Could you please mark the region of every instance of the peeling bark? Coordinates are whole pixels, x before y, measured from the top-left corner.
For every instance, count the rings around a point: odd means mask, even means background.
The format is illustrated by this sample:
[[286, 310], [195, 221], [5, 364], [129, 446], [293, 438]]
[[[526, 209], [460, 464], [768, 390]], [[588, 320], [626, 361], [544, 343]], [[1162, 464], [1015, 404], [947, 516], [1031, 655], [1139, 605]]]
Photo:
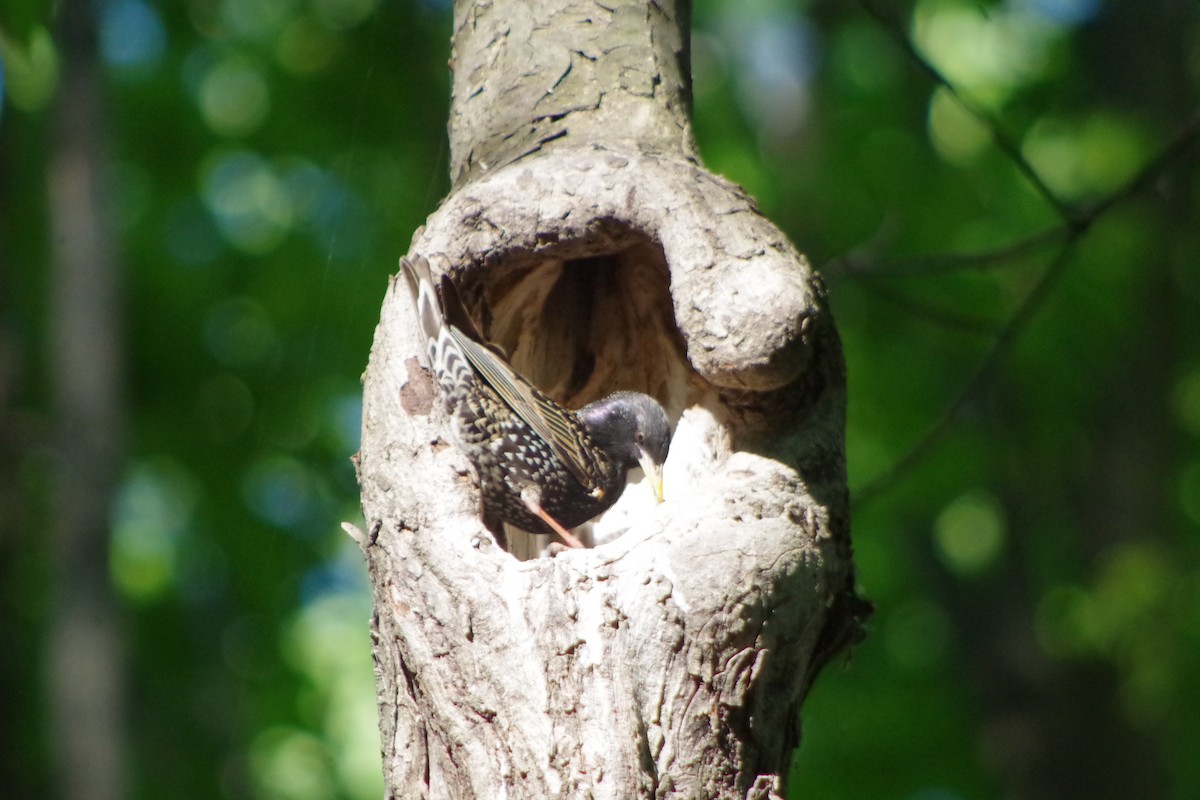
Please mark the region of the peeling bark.
[[820, 281], [803, 257], [739, 188], [706, 172], [697, 162], [689, 129], [686, 8], [674, 3], [520, 3], [504, 1], [456, 5], [454, 104], [451, 113], [453, 193], [415, 235], [412, 250], [454, 276], [485, 331], [538, 386], [573, 408], [617, 389], [645, 390], [663, 402], [677, 428], [665, 472], [666, 503], [655, 507], [646, 488], [634, 485], [591, 531], [597, 548], [522, 561], [505, 551], [479, 520], [473, 474], [448, 438], [447, 421], [417, 354], [423, 351], [404, 284], [390, 284], [365, 377], [363, 441], [357, 465], [370, 536], [360, 537], [375, 592], [374, 636], [385, 774], [390, 797], [658, 798], [782, 797], [804, 696], [823, 663], [855, 637], [868, 607], [854, 595], [844, 463], [844, 373], [841, 351]]

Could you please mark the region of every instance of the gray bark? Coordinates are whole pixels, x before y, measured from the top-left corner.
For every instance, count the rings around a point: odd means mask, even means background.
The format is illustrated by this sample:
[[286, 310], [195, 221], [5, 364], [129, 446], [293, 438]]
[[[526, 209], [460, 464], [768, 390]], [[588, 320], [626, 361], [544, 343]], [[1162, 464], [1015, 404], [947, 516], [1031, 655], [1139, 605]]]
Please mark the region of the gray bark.
[[658, 396], [678, 425], [665, 472], [666, 503], [654, 507], [644, 487], [633, 486], [596, 527], [600, 547], [525, 561], [514, 559], [480, 523], [471, 468], [450, 443], [446, 418], [436, 399], [403, 281], [389, 285], [365, 378], [363, 438], [358, 467], [368, 533], [359, 536], [376, 595], [373, 624], [385, 775], [390, 797], [483, 798], [782, 797], [803, 698], [821, 666], [855, 636], [866, 606], [854, 595], [844, 465], [844, 373], [840, 347], [819, 280], [807, 262], [742, 191], [699, 166], [688, 122], [687, 13], [678, 3], [517, 3], [456, 4], [451, 145], [455, 190], [415, 235], [411, 251], [454, 275], [490, 337], [507, 350], [517, 368], [570, 407], [624, 387]]
[[82, 0], [72, 0], [64, 5], [60, 32], [64, 59], [63, 80], [56, 105], [54, 148], [48, 173], [48, 194], [54, 226], [50, 357], [58, 463], [54, 549], [54, 620], [47, 639], [46, 699], [50, 718], [50, 737], [59, 797], [110, 800], [127, 796], [124, 666], [124, 629], [108, 576], [108, 514], [123, 455], [124, 427], [120, 333], [121, 304], [119, 267], [106, 211], [103, 88], [96, 40], [94, 8]]

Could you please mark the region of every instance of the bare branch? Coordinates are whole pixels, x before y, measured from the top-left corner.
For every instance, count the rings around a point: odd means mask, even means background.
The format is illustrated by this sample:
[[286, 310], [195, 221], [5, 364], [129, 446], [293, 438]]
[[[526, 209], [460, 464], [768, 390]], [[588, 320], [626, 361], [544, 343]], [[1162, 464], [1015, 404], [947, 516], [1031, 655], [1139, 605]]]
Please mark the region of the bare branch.
[[[823, 270], [833, 278], [842, 277], [868, 281], [938, 275], [969, 269], [992, 269], [1004, 267], [1057, 243], [1058, 251], [1038, 281], [994, 339], [992, 347], [942, 414], [905, 454], [883, 472], [853, 494], [855, 507], [860, 508], [876, 499], [938, 447], [965, 411], [989, 386], [1013, 343], [1021, 336], [1063, 272], [1077, 243], [1103, 215], [1147, 190], [1165, 171], [1190, 154], [1200, 133], [1200, 111], [1193, 114], [1162, 149], [1119, 189], [1084, 209], [1073, 209], [1059, 199], [1049, 188], [995, 119], [969, 100], [917, 51], [898, 24], [867, 0], [860, 0], [862, 6], [934, 82], [948, 91], [973, 116], [990, 130], [997, 146], [1064, 219], [1061, 224], [989, 250], [960, 254], [936, 254], [886, 263], [870, 253], [852, 253], [826, 264]], [[929, 321], [966, 330], [978, 330], [977, 324], [880, 288], [876, 283], [873, 291], [891, 300], [901, 302]]]
[[[1144, 191], [1169, 168], [1188, 155], [1200, 134], [1200, 111], [1185, 123], [1167, 145], [1121, 188], [1076, 217], [1072, 221], [995, 250], [971, 255], [931, 256], [908, 267], [864, 268], [856, 265], [871, 264], [869, 260], [845, 261], [841, 274], [858, 278], [890, 278], [937, 274], [962, 269], [995, 266], [1033, 252], [1056, 240], [1063, 240], [1060, 249], [1038, 283], [998, 334], [994, 346], [981, 362], [970, 379], [938, 419], [904, 456], [854, 494], [856, 508], [871, 502], [893, 485], [914, 466], [936, 449], [965, 409], [987, 387], [1012, 343], [1019, 337], [1063, 269], [1074, 247], [1100, 217]], [[939, 315], [926, 308], [921, 313], [932, 320]]]
[[1067, 224], [1061, 224], [995, 248], [969, 253], [953, 253], [931, 254], [899, 260], [888, 261], [871, 252], [853, 252], [828, 262], [822, 268], [822, 273], [830, 276], [831, 282], [840, 278], [864, 280], [933, 276], [966, 270], [985, 270], [1005, 268], [1012, 263], [1065, 240], [1071, 229]]
[[1076, 212], [1053, 192], [1022, 154], [1018, 145], [996, 119], [980, 106], [962, 93], [934, 66], [919, 52], [894, 19], [877, 9], [871, 0], [859, 0], [865, 11], [878, 22], [882, 28], [923, 72], [935, 83], [947, 91], [961, 106], [989, 130], [996, 145], [1013, 163], [1051, 207], [1068, 223], [1074, 219]]
[[854, 506], [859, 509], [872, 502], [911, 471], [912, 467], [930, 454], [948, 435], [954, 425], [974, 400], [990, 385], [1003, 361], [1042, 305], [1065, 270], [1074, 251], [1073, 239], [1063, 246], [1004, 327], [997, 335], [992, 347], [977, 366], [972, 375], [938, 418], [907, 452], [882, 473], [852, 494]]
[[913, 316], [939, 327], [956, 330], [968, 334], [993, 336], [997, 334], [1000, 326], [997, 322], [963, 314], [939, 307], [881, 282], [866, 283], [867, 290], [894, 304], [903, 308]]

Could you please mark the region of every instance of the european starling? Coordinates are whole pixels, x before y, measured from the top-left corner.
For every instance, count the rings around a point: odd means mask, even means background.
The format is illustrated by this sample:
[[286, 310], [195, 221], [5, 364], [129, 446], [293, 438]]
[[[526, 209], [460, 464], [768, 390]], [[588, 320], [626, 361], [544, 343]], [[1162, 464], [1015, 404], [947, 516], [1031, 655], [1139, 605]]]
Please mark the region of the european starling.
[[628, 470], [640, 465], [652, 482], [658, 501], [662, 499], [661, 467], [667, 455], [672, 431], [662, 406], [649, 395], [622, 390], [573, 412], [555, 402], [517, 373], [498, 350], [483, 340], [448, 276], [443, 276], [437, 292], [426, 258], [400, 260], [426, 341], [430, 364], [452, 423], [455, 440], [478, 474], [485, 519], [501, 521], [531, 533], [556, 533], [571, 547], [583, 546], [568, 530], [589, 521], [612, 506], [624, 491]]

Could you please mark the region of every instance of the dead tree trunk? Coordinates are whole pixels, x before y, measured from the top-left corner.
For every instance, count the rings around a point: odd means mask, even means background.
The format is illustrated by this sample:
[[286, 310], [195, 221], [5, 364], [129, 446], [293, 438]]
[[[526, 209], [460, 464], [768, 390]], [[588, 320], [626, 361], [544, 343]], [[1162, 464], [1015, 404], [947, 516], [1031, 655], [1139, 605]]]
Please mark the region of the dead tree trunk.
[[783, 795], [803, 697], [822, 664], [856, 634], [866, 606], [854, 596], [843, 451], [844, 372], [840, 347], [819, 280], [805, 260], [741, 190], [700, 167], [691, 133], [687, 1], [590, 3], [456, 2], [451, 147], [452, 193], [414, 237], [412, 251], [453, 275], [489, 337], [504, 348], [517, 368], [562, 402], [574, 407], [618, 388], [648, 391], [664, 403], [677, 427], [665, 474], [666, 503], [655, 508], [634, 485], [597, 528], [622, 536], [595, 548], [521, 562], [500, 548], [478, 518], [472, 472], [449, 440], [402, 281], [388, 288], [365, 379], [363, 440], [358, 465], [368, 532], [360, 537], [375, 592], [374, 636], [385, 776], [391, 798], [770, 798]]

